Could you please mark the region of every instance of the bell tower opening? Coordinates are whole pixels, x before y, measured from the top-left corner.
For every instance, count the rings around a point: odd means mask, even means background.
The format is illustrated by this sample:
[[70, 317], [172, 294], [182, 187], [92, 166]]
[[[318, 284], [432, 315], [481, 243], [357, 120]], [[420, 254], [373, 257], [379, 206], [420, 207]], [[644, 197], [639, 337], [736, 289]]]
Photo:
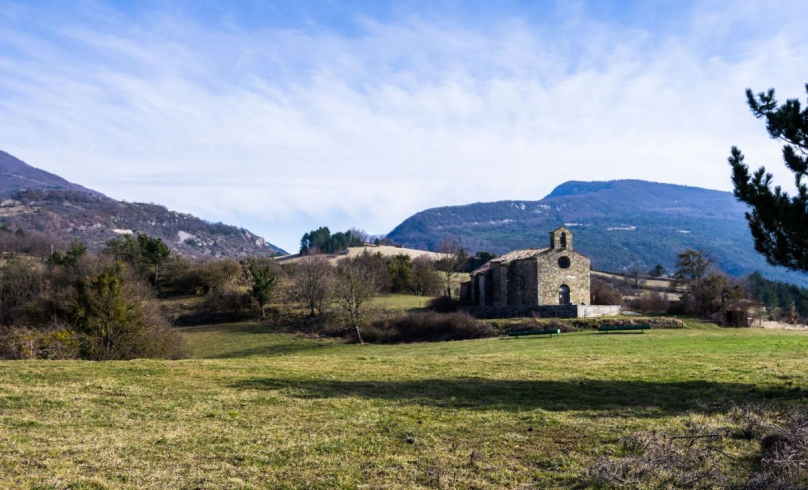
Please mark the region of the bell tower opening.
[[565, 228], [562, 227], [550, 232], [550, 237], [551, 241], [550, 246], [551, 249], [568, 250], [572, 250], [572, 233]]

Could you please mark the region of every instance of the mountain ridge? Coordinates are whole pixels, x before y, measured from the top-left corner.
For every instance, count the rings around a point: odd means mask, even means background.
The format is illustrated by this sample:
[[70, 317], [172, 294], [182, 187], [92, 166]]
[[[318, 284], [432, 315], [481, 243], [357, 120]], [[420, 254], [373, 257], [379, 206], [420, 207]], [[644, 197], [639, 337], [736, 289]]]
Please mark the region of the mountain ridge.
[[388, 237], [405, 246], [436, 250], [444, 235], [456, 236], [468, 252], [487, 251], [500, 254], [517, 249], [543, 246], [548, 232], [559, 226], [567, 226], [576, 236], [576, 248], [592, 259], [593, 269], [618, 271], [635, 266], [646, 271], [658, 263], [673, 271], [676, 253], [690, 247], [704, 250], [713, 255], [720, 267], [732, 275], [741, 276], [757, 270], [771, 278], [803, 285], [808, 284], [808, 275], [772, 267], [755, 250], [744, 215], [747, 208], [728, 192], [695, 187], [635, 180], [592, 181], [570, 181], [560, 184], [542, 200], [511, 200], [432, 208], [417, 213], [406, 219], [389, 233]]
[[188, 257], [265, 257], [286, 254], [284, 250], [245, 229], [220, 223], [211, 223], [192, 215], [169, 210], [162, 205], [117, 201], [98, 192], [70, 182], [54, 174], [38, 169], [7, 153], [0, 151], [0, 224], [10, 228], [41, 232], [67, 242], [77, 239], [84, 241], [91, 250], [100, 250], [112, 238], [128, 233], [135, 234], [144, 233], [160, 238], [175, 252]]
[[59, 176], [32, 166], [6, 152], [0, 150], [0, 195], [4, 195], [21, 190], [37, 189], [42, 190], [65, 190], [82, 192], [103, 197], [101, 193], [70, 182]]

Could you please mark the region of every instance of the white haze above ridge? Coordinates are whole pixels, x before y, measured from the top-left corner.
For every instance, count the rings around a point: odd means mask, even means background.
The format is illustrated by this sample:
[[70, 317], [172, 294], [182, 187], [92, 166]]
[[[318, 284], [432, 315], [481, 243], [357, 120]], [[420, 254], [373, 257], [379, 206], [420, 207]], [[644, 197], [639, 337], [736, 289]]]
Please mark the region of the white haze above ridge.
[[808, 80], [808, 37], [802, 20], [808, 17], [807, 5], [797, 1], [762, 5], [757, 2], [715, 2], [684, 8], [668, 23], [599, 19], [583, 4], [550, 6], [546, 22], [524, 18], [513, 11], [477, 22], [410, 11], [384, 20], [356, 11], [350, 31], [315, 22], [305, 29], [244, 25], [237, 19], [201, 20], [178, 9], [132, 14], [102, 4], [84, 3], [68, 17], [12, 3], [0, 11], [0, 147], [29, 163], [119, 199], [158, 203], [211, 220], [242, 226], [293, 252], [303, 232], [324, 224], [335, 230], [356, 226], [375, 233], [387, 232], [407, 216], [428, 207], [503, 199], [538, 200], [564, 181], [633, 178], [729, 190], [728, 147], [739, 144], [752, 166], [767, 165], [787, 189], [791, 186], [776, 142], [768, 140], [763, 123], [752, 118], [745, 104], [743, 89], [776, 87], [780, 98], [805, 96], [804, 85]]

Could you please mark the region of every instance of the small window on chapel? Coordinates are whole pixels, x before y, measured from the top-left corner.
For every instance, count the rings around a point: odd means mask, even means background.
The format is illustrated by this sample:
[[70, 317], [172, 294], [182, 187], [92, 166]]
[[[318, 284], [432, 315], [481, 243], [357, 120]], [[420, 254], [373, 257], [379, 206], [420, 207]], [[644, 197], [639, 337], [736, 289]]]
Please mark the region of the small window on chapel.
[[560, 247], [562, 248], [566, 248], [567, 244], [567, 240], [566, 233], [561, 233], [560, 240]]
[[563, 256], [558, 259], [558, 264], [560, 268], [565, 269], [570, 267], [571, 263], [569, 257]]

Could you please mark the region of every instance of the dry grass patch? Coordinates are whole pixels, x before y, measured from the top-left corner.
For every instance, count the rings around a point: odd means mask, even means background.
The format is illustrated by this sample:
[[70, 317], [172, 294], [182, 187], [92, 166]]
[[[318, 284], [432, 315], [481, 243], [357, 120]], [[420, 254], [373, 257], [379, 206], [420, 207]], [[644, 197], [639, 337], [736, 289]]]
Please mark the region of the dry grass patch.
[[[591, 485], [586, 469], [601, 456], [623, 452], [621, 440], [629, 434], [681, 427], [695, 416], [708, 423], [721, 423], [733, 406], [749, 400], [777, 405], [804, 405], [808, 391], [808, 335], [796, 332], [694, 328], [637, 335], [604, 336], [586, 332], [549, 338], [497, 339], [406, 345], [349, 345], [273, 332], [260, 325], [250, 323], [182, 329], [194, 359], [173, 361], [86, 362], [80, 361], [0, 362], [0, 488], [565, 488]], [[729, 469], [746, 472], [748, 462], [741, 458]]]

